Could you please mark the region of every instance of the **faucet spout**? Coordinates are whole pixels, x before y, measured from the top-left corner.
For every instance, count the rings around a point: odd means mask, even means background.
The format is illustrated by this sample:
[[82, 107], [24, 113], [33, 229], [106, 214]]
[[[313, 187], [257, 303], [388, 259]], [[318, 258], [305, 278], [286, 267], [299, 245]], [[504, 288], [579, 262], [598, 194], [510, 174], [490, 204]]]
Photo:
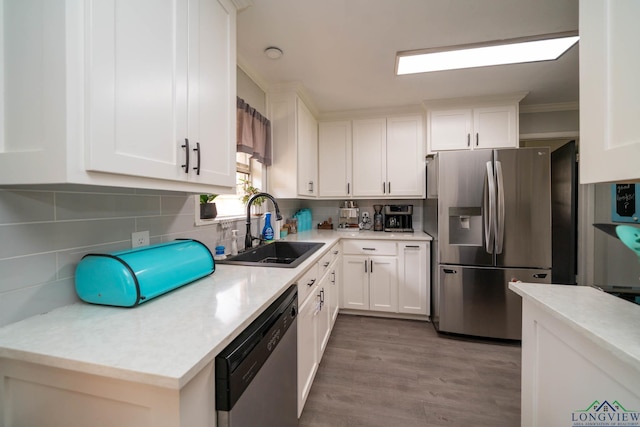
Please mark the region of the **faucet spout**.
[[282, 220], [282, 216], [278, 205], [274, 197], [267, 193], [257, 193], [250, 198], [247, 203], [246, 218], [246, 227], [245, 246], [245, 250], [249, 250], [252, 246], [253, 240], [258, 239], [258, 238], [251, 236], [251, 225], [250, 210], [251, 206], [255, 200], [261, 197], [267, 198], [271, 200], [275, 208], [276, 220]]

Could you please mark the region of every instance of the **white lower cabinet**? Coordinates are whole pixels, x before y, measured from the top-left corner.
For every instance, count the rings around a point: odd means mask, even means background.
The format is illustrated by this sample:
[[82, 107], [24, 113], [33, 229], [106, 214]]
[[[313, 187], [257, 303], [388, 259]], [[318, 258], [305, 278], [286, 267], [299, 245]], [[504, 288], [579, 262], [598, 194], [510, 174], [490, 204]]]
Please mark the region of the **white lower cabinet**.
[[399, 269], [400, 275], [398, 287], [398, 311], [401, 313], [406, 313], [422, 315], [430, 315], [430, 242], [415, 242], [407, 241], [405, 242], [398, 242], [399, 250]]
[[345, 240], [344, 244], [343, 269], [343, 279], [341, 308], [347, 309], [428, 316], [430, 300], [429, 257], [429, 242], [399, 241]]
[[318, 286], [314, 286], [306, 300], [299, 304], [298, 321], [298, 353], [297, 357], [298, 363], [298, 417], [300, 417], [319, 364], [317, 338], [317, 327], [318, 307], [319, 303], [317, 295]]
[[340, 254], [340, 244], [337, 243], [316, 263], [298, 279], [299, 308], [298, 319], [298, 418], [301, 415], [323, 354], [328, 342], [334, 322], [338, 312], [338, 300], [340, 279], [338, 267], [341, 263]]
[[80, 372], [14, 359], [0, 358], [0, 426], [6, 427], [29, 426], [47, 427], [76, 426], [108, 427], [117, 426], [156, 427], [216, 427], [214, 361], [209, 362], [186, 384], [180, 390]]

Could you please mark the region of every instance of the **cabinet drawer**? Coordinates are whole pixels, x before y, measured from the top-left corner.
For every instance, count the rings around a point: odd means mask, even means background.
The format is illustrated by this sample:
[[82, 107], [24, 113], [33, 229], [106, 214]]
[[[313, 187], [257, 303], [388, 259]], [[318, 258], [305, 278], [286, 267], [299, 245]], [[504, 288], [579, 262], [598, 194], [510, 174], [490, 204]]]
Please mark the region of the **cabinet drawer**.
[[340, 253], [340, 245], [341, 244], [337, 243], [319, 260], [318, 265], [318, 277], [321, 278], [330, 270], [333, 263], [339, 257]]
[[343, 250], [345, 254], [351, 254], [382, 255], [388, 255], [393, 256], [397, 254], [397, 247], [396, 242], [390, 241], [355, 240], [345, 240], [343, 243]]
[[297, 280], [298, 290], [298, 300], [301, 304], [303, 302], [318, 282], [318, 263], [316, 263], [308, 270]]

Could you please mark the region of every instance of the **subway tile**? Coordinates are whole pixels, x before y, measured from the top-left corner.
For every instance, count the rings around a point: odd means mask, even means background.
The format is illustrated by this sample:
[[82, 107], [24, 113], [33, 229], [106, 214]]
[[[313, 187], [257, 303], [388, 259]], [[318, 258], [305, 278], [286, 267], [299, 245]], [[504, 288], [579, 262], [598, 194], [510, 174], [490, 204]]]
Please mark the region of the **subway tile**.
[[12, 323], [19, 321], [38, 314], [43, 314], [56, 308], [78, 302], [79, 300], [75, 291], [74, 281], [71, 279], [63, 279], [63, 280], [30, 287], [0, 294], [0, 327]]
[[74, 278], [76, 268], [83, 256], [92, 253], [108, 253], [128, 249], [131, 247], [130, 240], [102, 245], [98, 245], [76, 249], [65, 250], [57, 252], [57, 279]]
[[0, 270], [3, 274], [0, 278], [0, 293], [2, 293], [43, 283], [56, 281], [56, 253], [50, 253], [0, 260]]
[[33, 222], [50, 221], [54, 219], [54, 193], [50, 192], [36, 191], [4, 190], [0, 190], [0, 224], [26, 223]]
[[56, 220], [61, 221], [67, 220], [132, 217], [143, 216], [160, 215], [160, 196], [99, 194], [91, 193], [68, 193], [62, 192], [56, 194], [55, 206], [56, 208]]
[[132, 217], [123, 219], [114, 219], [23, 224], [0, 226], [0, 251], [0, 259], [23, 256], [33, 254], [49, 252], [122, 241], [130, 241], [132, 232], [135, 231], [135, 221]]
[[184, 214], [195, 215], [195, 211], [194, 196], [161, 196], [161, 215], [175, 215]]

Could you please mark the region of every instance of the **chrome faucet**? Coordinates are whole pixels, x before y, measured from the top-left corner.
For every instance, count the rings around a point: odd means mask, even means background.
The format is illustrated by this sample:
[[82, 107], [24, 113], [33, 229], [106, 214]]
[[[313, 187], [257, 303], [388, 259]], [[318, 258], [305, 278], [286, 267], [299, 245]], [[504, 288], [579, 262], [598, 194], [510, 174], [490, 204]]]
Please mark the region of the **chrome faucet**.
[[280, 212], [279, 207], [274, 197], [267, 193], [259, 193], [254, 195], [248, 200], [247, 204], [246, 227], [245, 246], [245, 250], [251, 249], [254, 240], [261, 240], [261, 237], [253, 237], [251, 234], [251, 226], [250, 209], [252, 204], [256, 199], [260, 197], [264, 197], [269, 199], [273, 202], [276, 212], [276, 220], [282, 220], [282, 216]]

